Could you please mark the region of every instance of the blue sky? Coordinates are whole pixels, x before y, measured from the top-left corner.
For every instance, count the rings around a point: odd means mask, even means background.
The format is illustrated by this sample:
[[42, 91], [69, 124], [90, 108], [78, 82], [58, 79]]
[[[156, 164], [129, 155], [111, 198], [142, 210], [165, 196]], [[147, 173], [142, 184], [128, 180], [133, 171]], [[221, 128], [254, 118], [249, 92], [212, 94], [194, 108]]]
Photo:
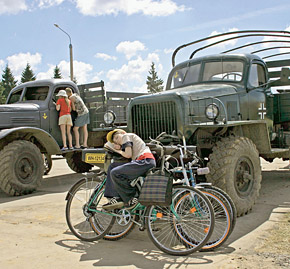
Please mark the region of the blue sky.
[[[241, 1], [225, 0], [214, 1], [208, 0], [201, 1], [195, 0], [0, 0], [1, 49], [0, 54], [0, 67], [2, 71], [7, 63], [18, 80], [28, 61], [38, 79], [53, 77], [53, 68], [58, 65], [64, 78], [69, 79], [69, 38], [53, 24], [56, 23], [71, 36], [73, 48], [74, 66], [74, 74], [79, 84], [104, 80], [106, 90], [135, 92], [146, 91], [146, 79], [152, 61], [155, 63], [159, 77], [166, 83], [166, 79], [171, 67], [171, 59], [172, 51], [180, 45], [217, 33], [225, 32], [232, 29], [239, 30], [257, 29], [262, 30], [290, 30], [290, 0], [259, 0], [253, 1], [245, 0]], [[177, 63], [187, 59], [191, 50], [178, 54]], [[210, 49], [209, 53], [217, 52]], [[227, 45], [222, 48], [226, 49]]]

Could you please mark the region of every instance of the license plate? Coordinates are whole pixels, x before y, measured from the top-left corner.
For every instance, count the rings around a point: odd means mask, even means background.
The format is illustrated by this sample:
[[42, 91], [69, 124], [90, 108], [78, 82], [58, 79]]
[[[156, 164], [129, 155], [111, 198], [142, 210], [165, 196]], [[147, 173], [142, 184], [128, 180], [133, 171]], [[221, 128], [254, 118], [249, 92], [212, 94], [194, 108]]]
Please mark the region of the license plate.
[[85, 162], [88, 163], [104, 163], [105, 161], [105, 154], [101, 153], [86, 153], [85, 156]]

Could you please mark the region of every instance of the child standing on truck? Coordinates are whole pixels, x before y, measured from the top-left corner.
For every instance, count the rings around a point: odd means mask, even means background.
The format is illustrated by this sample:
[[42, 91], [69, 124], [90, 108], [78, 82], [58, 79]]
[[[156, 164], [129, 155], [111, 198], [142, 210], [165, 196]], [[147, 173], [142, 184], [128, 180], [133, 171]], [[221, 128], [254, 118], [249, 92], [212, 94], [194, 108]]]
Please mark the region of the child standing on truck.
[[[90, 123], [89, 112], [88, 108], [87, 108], [82, 99], [78, 94], [72, 92], [71, 88], [67, 88], [65, 89], [70, 101], [72, 102], [72, 109], [77, 112], [77, 117], [75, 120], [73, 129], [75, 137], [75, 147], [76, 149], [81, 148], [86, 148], [88, 147], [87, 142], [88, 138], [88, 134], [87, 125]], [[81, 128], [83, 132], [83, 144], [81, 147], [80, 143], [80, 139], [79, 128]]]
[[67, 94], [65, 90], [60, 90], [56, 96], [60, 97], [57, 101], [56, 106], [56, 111], [60, 111], [59, 118], [59, 124], [61, 131], [63, 144], [63, 148], [60, 150], [68, 150], [66, 138], [66, 134], [67, 134], [69, 145], [69, 149], [73, 149], [72, 142], [71, 128], [73, 124], [72, 125], [71, 110], [71, 102], [68, 98]]

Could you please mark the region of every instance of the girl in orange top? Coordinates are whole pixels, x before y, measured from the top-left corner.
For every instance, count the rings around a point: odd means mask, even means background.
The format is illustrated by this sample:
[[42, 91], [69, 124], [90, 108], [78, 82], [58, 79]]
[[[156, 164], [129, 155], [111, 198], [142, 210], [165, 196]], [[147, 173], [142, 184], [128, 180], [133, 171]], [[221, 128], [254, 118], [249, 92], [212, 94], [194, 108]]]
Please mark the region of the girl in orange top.
[[71, 112], [71, 101], [69, 100], [65, 90], [60, 90], [56, 96], [59, 96], [59, 99], [57, 100], [56, 107], [56, 111], [60, 111], [59, 118], [59, 124], [61, 131], [63, 144], [63, 148], [60, 150], [68, 150], [66, 138], [66, 134], [67, 135], [69, 144], [69, 149], [73, 149], [72, 142], [71, 128], [73, 124], [72, 125]]

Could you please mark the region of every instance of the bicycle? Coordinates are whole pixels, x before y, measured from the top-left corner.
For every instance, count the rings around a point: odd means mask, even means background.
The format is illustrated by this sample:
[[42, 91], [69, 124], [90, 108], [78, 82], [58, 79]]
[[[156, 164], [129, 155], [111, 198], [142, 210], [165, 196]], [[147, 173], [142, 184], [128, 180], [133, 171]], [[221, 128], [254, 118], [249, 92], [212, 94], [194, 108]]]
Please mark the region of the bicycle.
[[[235, 205], [229, 195], [220, 189], [207, 183], [201, 183], [197, 184], [195, 178], [195, 174], [205, 174], [210, 172], [207, 167], [200, 168], [201, 159], [197, 156], [195, 152], [191, 152], [187, 147], [183, 135], [183, 146], [177, 146], [175, 151], [171, 152], [173, 154], [179, 151], [179, 161], [176, 159], [176, 167], [172, 169], [168, 169], [171, 164], [172, 167], [172, 160], [170, 164], [172, 156], [167, 156], [167, 171], [172, 174], [175, 180], [181, 180], [180, 184], [199, 188], [209, 199], [213, 206], [215, 214], [215, 225], [213, 233], [208, 241], [202, 249], [203, 250], [212, 250], [224, 244], [232, 232], [236, 223], [237, 214]], [[163, 133], [158, 136], [159, 140], [163, 137], [172, 137], [170, 134], [169, 136], [165, 133]], [[192, 160], [184, 163], [185, 156]]]
[[[128, 210], [125, 208], [111, 212], [106, 211], [102, 209], [102, 205], [107, 202], [103, 197], [106, 179], [105, 173], [98, 174], [89, 174], [73, 185], [66, 196], [66, 217], [67, 223], [72, 233], [81, 240], [88, 241], [95, 241], [109, 235], [115, 221], [122, 224], [127, 227], [126, 231], [130, 231], [130, 222], [137, 224], [141, 230], [147, 229], [149, 237], [160, 250], [172, 255], [188, 255], [202, 248], [212, 234], [214, 223], [214, 214], [213, 209], [207, 197], [200, 191], [191, 187], [185, 186], [174, 186], [173, 191], [172, 202], [170, 206], [159, 206], [155, 205], [146, 207], [139, 203], [135, 208]], [[136, 179], [135, 184], [140, 186], [142, 177]]]

